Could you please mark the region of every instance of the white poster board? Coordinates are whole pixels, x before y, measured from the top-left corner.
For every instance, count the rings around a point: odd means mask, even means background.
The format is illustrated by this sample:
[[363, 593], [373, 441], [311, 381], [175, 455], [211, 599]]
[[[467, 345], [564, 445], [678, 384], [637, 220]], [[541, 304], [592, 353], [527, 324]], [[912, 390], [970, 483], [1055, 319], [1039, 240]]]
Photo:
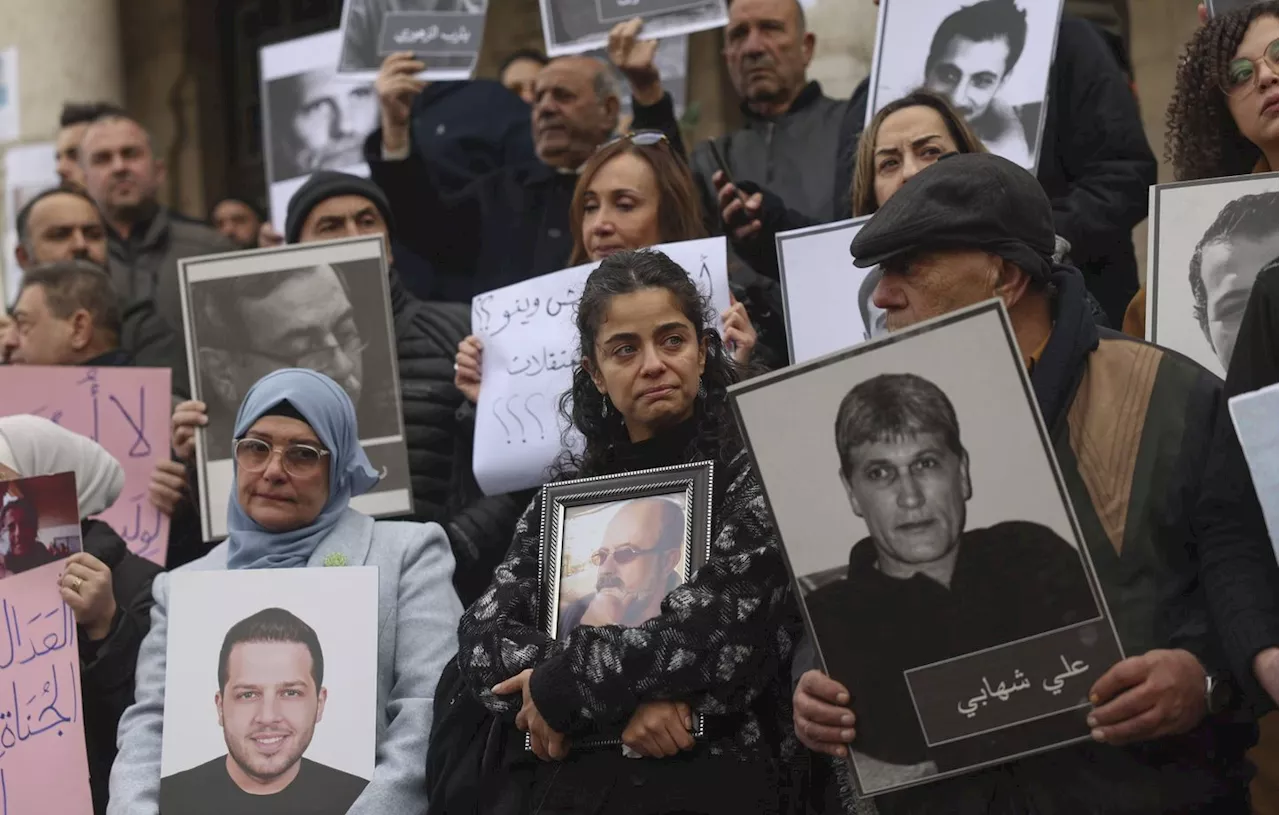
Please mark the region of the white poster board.
[[[551, 465], [561, 453], [564, 424], [559, 412], [559, 397], [570, 389], [580, 357], [574, 318], [584, 283], [598, 264], [594, 262], [555, 272], [479, 295], [472, 300], [472, 332], [483, 341], [482, 384], [477, 410], [473, 464], [476, 481], [486, 494], [495, 495], [543, 485]], [[718, 314], [729, 308], [726, 244], [723, 236], [651, 247], [668, 255], [688, 272]]]
[[260, 50], [260, 64], [263, 138], [262, 143], [272, 225], [283, 235], [288, 201], [316, 170], [333, 170], [367, 178], [369, 170], [363, 154], [364, 140], [379, 124], [379, 107], [372, 80], [339, 75], [335, 68], [341, 43], [340, 32], [331, 31], [266, 46]]
[[660, 39], [720, 28], [728, 24], [727, 0], [539, 0], [546, 51], [550, 57], [582, 53], [606, 47], [610, 30], [616, 25], [638, 17], [643, 18], [644, 24], [640, 35], [642, 39]]
[[871, 304], [871, 293], [879, 276], [878, 267], [862, 269], [856, 267], [849, 251], [851, 242], [871, 215], [779, 233], [776, 237], [777, 253], [783, 293], [791, 364], [799, 364], [854, 345], [884, 333], [884, 312]]
[[4, 158], [5, 193], [4, 203], [5, 221], [3, 266], [6, 272], [0, 290], [5, 305], [12, 305], [12, 300], [16, 297], [22, 274], [14, 255], [18, 242], [16, 227], [18, 213], [36, 194], [59, 183], [56, 167], [56, 145], [51, 142], [38, 143], [12, 146], [5, 151]]
[[1278, 460], [1280, 456], [1280, 385], [1274, 385], [1233, 397], [1228, 402], [1229, 411], [1244, 454], [1266, 523], [1273, 550], [1277, 550], [1277, 537], [1280, 526], [1280, 477], [1278, 473]]
[[[872, 63], [867, 125], [882, 107], [922, 86], [947, 96], [990, 151], [1035, 172], [1046, 119], [1049, 74], [1054, 57], [1063, 0], [881, 0], [879, 10], [875, 52]], [[974, 38], [975, 31], [983, 31], [987, 36]]]
[[[250, 570], [179, 570], [170, 575], [160, 803], [164, 811], [185, 811], [193, 802], [191, 795], [227, 797], [223, 811], [237, 811], [238, 791], [256, 796], [254, 811], [287, 813], [289, 798], [300, 793], [287, 787], [271, 794], [244, 788], [245, 779], [229, 774], [230, 756], [254, 769], [260, 763], [274, 771], [288, 759], [306, 763], [294, 779], [341, 798], [347, 807], [371, 777], [375, 763], [377, 708], [378, 572], [376, 566]], [[226, 662], [220, 659], [225, 646], [229, 646]], [[282, 808], [270, 808], [273, 797]]]
[[1147, 339], [1190, 357], [1220, 377], [1224, 376], [1247, 301], [1258, 272], [1278, 256], [1280, 180], [1276, 173], [1156, 185], [1151, 188], [1146, 321]]

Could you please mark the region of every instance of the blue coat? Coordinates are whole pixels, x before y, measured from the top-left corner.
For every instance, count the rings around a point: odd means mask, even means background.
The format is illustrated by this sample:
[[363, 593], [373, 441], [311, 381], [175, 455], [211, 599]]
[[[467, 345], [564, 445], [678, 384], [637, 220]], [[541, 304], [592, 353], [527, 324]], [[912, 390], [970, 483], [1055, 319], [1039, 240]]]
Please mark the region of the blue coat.
[[[438, 525], [378, 521], [349, 509], [311, 555], [307, 567], [321, 567], [328, 555], [341, 554], [350, 566], [378, 566], [378, 656], [376, 760], [372, 779], [348, 814], [357, 815], [426, 811], [425, 762], [433, 711], [433, 695], [443, 667], [457, 650], [457, 626], [463, 610], [451, 583], [455, 561], [443, 531]], [[136, 674], [135, 703], [123, 713], [117, 737], [119, 751], [111, 773], [109, 815], [158, 815], [166, 669], [169, 582], [167, 572], [155, 578], [151, 628], [140, 649]], [[181, 568], [193, 570], [225, 570], [228, 545], [225, 541], [204, 557]]]

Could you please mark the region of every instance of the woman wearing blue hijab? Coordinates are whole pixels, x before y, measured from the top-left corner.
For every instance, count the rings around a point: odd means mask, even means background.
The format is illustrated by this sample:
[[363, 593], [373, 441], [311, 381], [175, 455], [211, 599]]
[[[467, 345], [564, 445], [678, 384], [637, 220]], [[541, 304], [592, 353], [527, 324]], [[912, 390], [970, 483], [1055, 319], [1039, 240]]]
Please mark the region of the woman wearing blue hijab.
[[[379, 478], [359, 444], [354, 409], [344, 390], [329, 378], [310, 370], [284, 369], [263, 377], [248, 393], [235, 420], [233, 499], [228, 508], [229, 538], [204, 557], [181, 568], [197, 570], [286, 568], [374, 565], [379, 568], [377, 749], [374, 776], [348, 811], [354, 815], [426, 811], [424, 762], [432, 719], [432, 699], [442, 668], [457, 650], [456, 631], [462, 609], [451, 583], [454, 561], [445, 532], [437, 525], [377, 521], [349, 507], [350, 499], [371, 489]], [[168, 574], [155, 578], [152, 626], [139, 654], [135, 704], [126, 711], [119, 724], [119, 752], [111, 774], [109, 815], [156, 815], [160, 810], [160, 771], [167, 641]]]

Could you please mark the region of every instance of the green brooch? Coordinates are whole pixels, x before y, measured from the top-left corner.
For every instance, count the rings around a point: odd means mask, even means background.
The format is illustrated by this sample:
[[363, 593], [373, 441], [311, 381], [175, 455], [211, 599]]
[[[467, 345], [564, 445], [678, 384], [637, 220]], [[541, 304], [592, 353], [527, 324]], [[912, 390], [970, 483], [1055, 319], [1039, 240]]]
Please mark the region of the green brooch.
[[327, 567], [342, 567], [347, 565], [347, 560], [346, 556], [340, 553], [331, 553], [324, 558], [323, 565]]

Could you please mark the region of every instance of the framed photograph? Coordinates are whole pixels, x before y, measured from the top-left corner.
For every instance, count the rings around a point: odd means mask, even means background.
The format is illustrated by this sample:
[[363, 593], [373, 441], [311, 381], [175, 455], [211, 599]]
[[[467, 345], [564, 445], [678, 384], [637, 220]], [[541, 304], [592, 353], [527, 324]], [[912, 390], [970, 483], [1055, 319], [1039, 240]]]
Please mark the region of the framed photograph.
[[335, 67], [342, 41], [339, 31], [331, 31], [264, 46], [259, 53], [260, 65], [264, 164], [273, 226], [283, 234], [288, 201], [314, 171], [335, 170], [367, 178], [369, 171], [362, 150], [367, 136], [379, 126], [379, 106], [372, 78], [362, 79], [339, 75]]
[[75, 476], [71, 471], [50, 475], [0, 481], [0, 551], [3, 555], [0, 578], [22, 573], [56, 561], [81, 551], [81, 530]]
[[1044, 129], [1050, 69], [1054, 58], [1063, 0], [881, 0], [867, 111], [867, 125], [882, 107], [922, 86], [948, 97], [989, 150], [1035, 173]]
[[482, 44], [488, 0], [344, 0], [340, 28], [342, 45], [336, 68], [341, 75], [373, 81], [385, 57], [395, 52], [410, 51], [427, 66], [419, 76], [428, 80], [458, 80], [470, 78]]
[[1155, 185], [1150, 190], [1149, 273], [1147, 284], [1147, 339], [1188, 356], [1220, 377], [1225, 376], [1248, 299], [1258, 272], [1277, 257], [1280, 234], [1280, 175], [1272, 173]]
[[206, 541], [224, 537], [233, 472], [232, 452], [235, 415], [249, 388], [268, 372], [289, 367], [309, 368], [328, 375], [346, 390], [356, 409], [361, 445], [383, 478], [374, 489], [351, 500], [353, 509], [382, 518], [410, 513], [412, 506], [384, 241], [380, 235], [187, 258], [178, 264], [193, 399], [206, 402], [208, 423], [196, 436], [202, 523]]
[[550, 57], [582, 53], [607, 47], [609, 31], [617, 24], [638, 17], [645, 19], [642, 35], [646, 39], [660, 39], [724, 27], [728, 23], [727, 0], [539, 0], [546, 51]]
[[346, 813], [372, 777], [375, 761], [377, 710], [378, 571], [374, 566], [263, 570], [183, 570], [171, 573], [159, 805], [164, 812]]
[[[872, 295], [882, 275], [878, 266], [865, 269], [857, 268], [849, 252], [850, 243], [872, 216], [851, 219], [778, 233], [776, 243], [791, 364], [805, 362], [886, 334], [885, 312], [872, 304]], [[850, 301], [859, 304], [856, 313], [847, 308]]]
[[[539, 568], [541, 626], [549, 636], [564, 641], [580, 626], [617, 625], [634, 628], [659, 615], [665, 595], [688, 580], [708, 560], [710, 543], [713, 462], [704, 462], [547, 484], [542, 490], [541, 549]], [[598, 747], [621, 744], [620, 731], [574, 741], [576, 746]], [[702, 720], [695, 712], [693, 736], [702, 735]]]
[[864, 796], [871, 796], [956, 775], [1089, 738], [1085, 720], [1092, 683], [1124, 657], [1002, 303], [993, 300], [843, 351], [734, 386], [729, 393], [775, 520], [822, 670], [849, 689], [859, 725], [849, 753], [850, 770]]

